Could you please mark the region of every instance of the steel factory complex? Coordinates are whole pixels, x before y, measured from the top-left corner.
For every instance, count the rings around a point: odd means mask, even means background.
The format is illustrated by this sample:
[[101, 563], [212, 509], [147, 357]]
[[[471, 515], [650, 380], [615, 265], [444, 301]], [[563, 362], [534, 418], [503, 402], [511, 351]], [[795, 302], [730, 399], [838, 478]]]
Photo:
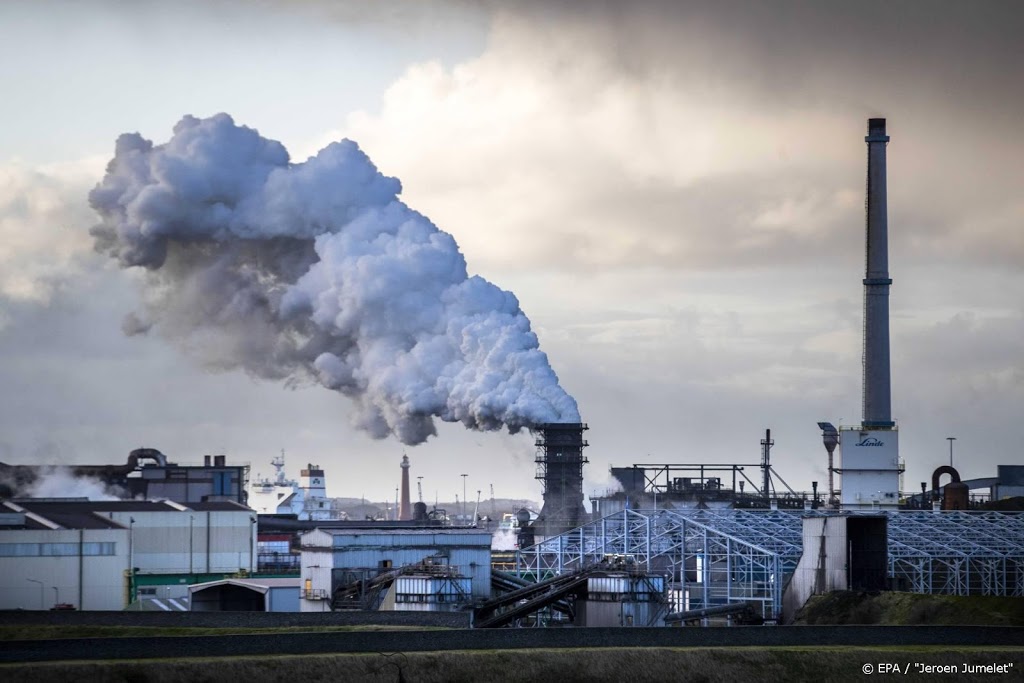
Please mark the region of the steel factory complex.
[[[856, 426], [818, 423], [829, 460], [829, 481], [807, 493], [792, 490], [771, 464], [772, 436], [766, 430], [759, 463], [636, 463], [611, 468], [620, 490], [584, 502], [586, 423], [535, 424], [537, 479], [542, 483], [543, 505], [538, 513], [516, 510], [514, 549], [495, 549], [496, 520], [450, 515], [412, 499], [408, 457], [399, 464], [401, 497], [390, 520], [354, 519], [335, 514], [326, 492], [325, 470], [310, 462], [296, 482], [283, 477], [284, 458], [274, 460], [277, 477], [249, 482], [249, 467], [217, 454], [195, 464], [176, 464], [155, 448], [133, 450], [124, 465], [73, 466], [71, 476], [98, 480], [123, 492], [122, 500], [26, 498], [21, 491], [44, 474], [44, 467], [0, 464], [0, 609], [319, 612], [459, 612], [476, 628], [539, 626], [657, 626], [790, 623], [810, 596], [834, 590], [901, 591], [930, 594], [1024, 596], [1024, 513], [998, 508], [998, 502], [1024, 496], [1024, 466], [1002, 465], [994, 477], [966, 483], [950, 465], [937, 468], [931, 484], [913, 492], [901, 491], [902, 460], [890, 405], [889, 306], [885, 120], [872, 118], [867, 133], [866, 269], [864, 277], [863, 418]], [[991, 508], [972, 506], [970, 492], [984, 489]]]

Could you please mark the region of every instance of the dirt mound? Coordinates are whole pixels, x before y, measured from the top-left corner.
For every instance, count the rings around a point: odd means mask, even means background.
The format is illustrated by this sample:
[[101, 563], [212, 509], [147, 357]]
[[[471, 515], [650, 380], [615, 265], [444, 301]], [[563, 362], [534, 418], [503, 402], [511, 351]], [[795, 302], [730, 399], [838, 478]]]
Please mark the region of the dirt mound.
[[856, 624], [913, 625], [969, 625], [1024, 626], [1024, 597], [931, 595], [895, 592], [866, 593], [862, 592], [838, 591], [812, 597], [797, 616], [795, 624], [824, 625]]

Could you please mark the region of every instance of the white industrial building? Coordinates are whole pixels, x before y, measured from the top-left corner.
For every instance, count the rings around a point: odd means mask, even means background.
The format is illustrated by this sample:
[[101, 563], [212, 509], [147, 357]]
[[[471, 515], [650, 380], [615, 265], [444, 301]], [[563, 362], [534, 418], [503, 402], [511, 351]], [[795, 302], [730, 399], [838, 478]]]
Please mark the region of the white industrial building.
[[[348, 586], [377, 586], [374, 581], [386, 574], [394, 575], [378, 596], [376, 608], [402, 610], [447, 609], [490, 597], [491, 581], [490, 533], [485, 530], [471, 529], [318, 529], [303, 534], [301, 541], [302, 612], [329, 611], [338, 591]], [[402, 577], [397, 576], [403, 568], [407, 573]]]
[[901, 477], [904, 467], [899, 457], [897, 429], [866, 429], [859, 427], [841, 427], [839, 431], [840, 466], [836, 469], [841, 475], [841, 508], [846, 511], [863, 510], [897, 510], [900, 502]]
[[168, 501], [96, 501], [27, 499], [0, 503], [0, 609], [47, 610], [59, 603], [83, 610], [120, 610], [129, 605], [139, 578], [166, 575], [252, 573], [255, 569], [256, 522], [253, 511], [235, 502], [192, 503], [187, 506]]

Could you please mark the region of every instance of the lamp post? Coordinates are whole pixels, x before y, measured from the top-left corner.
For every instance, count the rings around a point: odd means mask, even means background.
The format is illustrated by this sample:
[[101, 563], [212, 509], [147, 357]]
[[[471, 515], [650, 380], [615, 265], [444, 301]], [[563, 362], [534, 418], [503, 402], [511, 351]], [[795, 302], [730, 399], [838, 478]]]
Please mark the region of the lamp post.
[[946, 437], [949, 442], [950, 456], [950, 467], [953, 468], [953, 443], [956, 439], [956, 437]]
[[52, 587], [55, 592], [55, 606], [60, 604], [59, 595], [59, 588], [56, 586]]
[[128, 598], [129, 604], [133, 602], [135, 598], [135, 586], [134, 575], [135, 571], [134, 564], [134, 549], [133, 545], [134, 527], [135, 521], [133, 517], [130, 517], [129, 524], [129, 541], [128, 545], [129, 555], [129, 594]]
[[29, 578], [25, 580], [38, 584], [40, 588], [40, 610], [44, 610], [44, 586], [43, 582]]
[[466, 482], [467, 474], [462, 474], [460, 475], [463, 479], [463, 496], [462, 505], [463, 509], [462, 511], [463, 523], [466, 524], [466, 513], [465, 509], [466, 505]]

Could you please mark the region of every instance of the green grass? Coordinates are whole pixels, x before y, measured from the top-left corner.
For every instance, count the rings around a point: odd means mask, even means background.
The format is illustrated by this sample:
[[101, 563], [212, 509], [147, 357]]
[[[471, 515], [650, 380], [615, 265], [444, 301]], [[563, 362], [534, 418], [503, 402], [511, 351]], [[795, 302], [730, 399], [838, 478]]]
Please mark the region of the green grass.
[[[602, 681], [693, 681], [709, 683], [747, 681], [864, 681], [863, 664], [923, 662], [931, 664], [978, 664], [1014, 662], [1014, 673], [1000, 679], [1021, 680], [1017, 672], [1024, 664], [1024, 648], [920, 647], [916, 648], [808, 647], [746, 647], [742, 648], [631, 648], [504, 650], [365, 654], [208, 658], [114, 662], [65, 662], [25, 665], [0, 665], [0, 678], [7, 683], [87, 680], [101, 682], [201, 683], [228, 680], [255, 683], [284, 680], [321, 681], [394, 681], [399, 679], [421, 683], [475, 682]], [[978, 680], [976, 676], [943, 675], [942, 681]]]

